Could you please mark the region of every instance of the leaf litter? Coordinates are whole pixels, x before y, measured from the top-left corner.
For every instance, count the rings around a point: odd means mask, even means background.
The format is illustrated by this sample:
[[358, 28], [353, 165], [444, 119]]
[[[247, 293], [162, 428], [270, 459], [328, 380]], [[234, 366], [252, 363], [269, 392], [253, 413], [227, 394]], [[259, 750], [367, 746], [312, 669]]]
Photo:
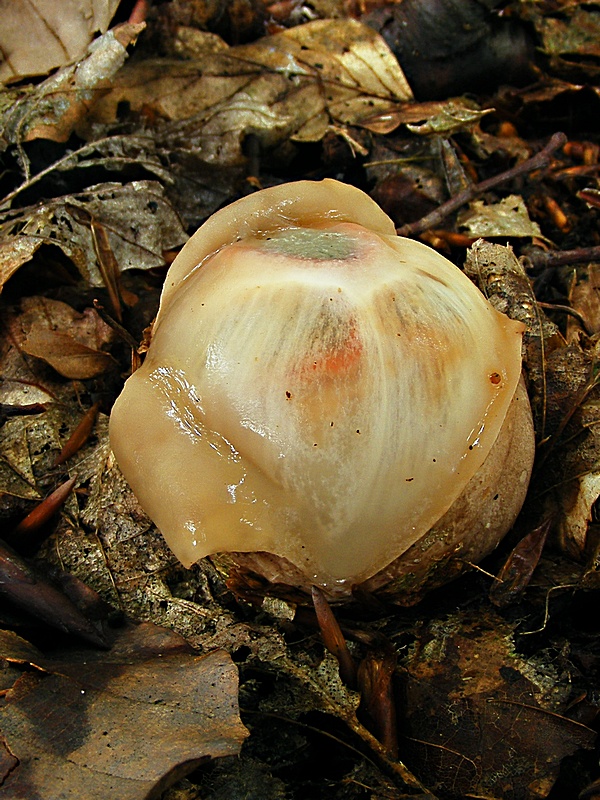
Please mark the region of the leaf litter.
[[[7, 533], [69, 475], [75, 488], [35, 554], [23, 554], [25, 570], [49, 580], [114, 646], [106, 653], [49, 632], [47, 623], [13, 603], [1, 609], [4, 702], [0, 711], [4, 787], [52, 796], [183, 797], [330, 797], [551, 798], [593, 782], [598, 659], [593, 629], [580, 624], [599, 588], [596, 503], [600, 490], [596, 332], [600, 329], [593, 248], [598, 245], [596, 209], [582, 200], [597, 191], [598, 135], [586, 126], [589, 99], [599, 95], [592, 42], [595, 8], [523, 3], [512, 14], [532, 25], [540, 43], [537, 85], [417, 103], [398, 63], [379, 36], [336, 6], [340, 19], [297, 24], [278, 7], [276, 31], [240, 45], [189, 25], [163, 47], [188, 59], [159, 58], [140, 41], [133, 58], [121, 66], [139, 31], [101, 35], [79, 64], [62, 67], [49, 79], [6, 89], [0, 99], [5, 171], [0, 178], [0, 240], [3, 334], [0, 344], [0, 510]], [[337, 176], [370, 190], [398, 222], [462, 263], [473, 236], [499, 237], [499, 244], [475, 243], [467, 256], [467, 270], [499, 309], [526, 323], [525, 367], [536, 420], [539, 455], [530, 495], [516, 528], [480, 572], [440, 591], [413, 609], [397, 609], [369, 597], [334, 612], [362, 681], [362, 696], [341, 680], [336, 660], [324, 650], [314, 614], [288, 600], [234, 596], [224, 574], [208, 560], [188, 571], [177, 564], [121, 477], [107, 443], [107, 413], [130, 368], [131, 350], [112, 317], [121, 309], [128, 340], [140, 341], [155, 312], [163, 269], [194, 227], [213, 210], [257, 187], [292, 178]], [[385, 696], [398, 718], [400, 759], [394, 756], [375, 705]], [[579, 122], [537, 162], [530, 164], [565, 115]], [[87, 411], [95, 408], [87, 434], [58, 458]], [[213, 724], [206, 692], [227, 713], [224, 727]], [[573, 253], [569, 265], [546, 266], [561, 250]], [[94, 51], [112, 52], [104, 77]], [[88, 70], [90, 94], [83, 96], [80, 78]], [[249, 739], [237, 716], [238, 691]], [[196, 4], [208, 25], [211, 4]], [[444, 206], [433, 227], [422, 220]], [[365, 687], [370, 680], [376, 703], [367, 703]], [[468, 191], [481, 185], [483, 196], [475, 201]], [[392, 674], [387, 690], [375, 677]]]

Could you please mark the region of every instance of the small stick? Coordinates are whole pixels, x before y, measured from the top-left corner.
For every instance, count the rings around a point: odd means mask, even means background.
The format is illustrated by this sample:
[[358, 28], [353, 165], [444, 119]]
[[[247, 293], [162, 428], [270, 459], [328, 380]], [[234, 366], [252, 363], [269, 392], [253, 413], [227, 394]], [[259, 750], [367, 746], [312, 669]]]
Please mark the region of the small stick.
[[54, 467], [58, 466], [64, 463], [76, 453], [85, 443], [89, 437], [98, 413], [99, 407], [99, 403], [95, 402], [88, 410], [80, 421], [54, 461]]
[[340, 677], [345, 684], [351, 688], [356, 688], [356, 666], [347, 646], [345, 639], [333, 612], [323, 592], [318, 587], [312, 586], [312, 597], [316, 615], [325, 646], [337, 659], [339, 666]]
[[596, 261], [600, 261], [600, 246], [591, 246], [593, 247], [580, 248], [564, 251], [545, 251], [540, 248], [527, 248], [524, 253], [535, 268], [540, 269], [551, 269], [578, 263], [582, 263]]
[[501, 184], [527, 173], [547, 166], [553, 153], [567, 142], [566, 134], [557, 131], [550, 139], [544, 148], [532, 157], [499, 174], [472, 186], [450, 199], [421, 219], [403, 226], [397, 230], [398, 235], [409, 236], [420, 233], [430, 228], [438, 227], [447, 216], [452, 213], [475, 197]]

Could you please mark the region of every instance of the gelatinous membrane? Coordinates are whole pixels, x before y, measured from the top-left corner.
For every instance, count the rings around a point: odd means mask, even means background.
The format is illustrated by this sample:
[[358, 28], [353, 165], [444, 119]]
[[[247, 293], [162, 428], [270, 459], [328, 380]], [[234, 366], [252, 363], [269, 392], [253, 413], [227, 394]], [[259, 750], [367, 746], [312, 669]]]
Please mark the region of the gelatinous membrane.
[[[459, 269], [424, 245], [394, 236], [390, 220], [357, 190], [333, 184], [344, 200], [328, 208], [324, 184], [306, 184], [317, 198], [284, 205], [282, 187], [257, 194], [217, 214], [178, 257], [167, 279], [153, 338], [144, 366], [129, 379], [111, 418], [111, 442], [124, 473], [141, 502], [181, 561], [188, 565], [206, 555], [223, 551], [265, 551], [286, 557], [321, 585], [364, 580], [407, 550], [445, 513], [483, 462], [499, 432], [520, 376], [522, 326], [495, 311]], [[271, 217], [263, 196], [275, 191]], [[364, 227], [373, 213], [371, 229]]]

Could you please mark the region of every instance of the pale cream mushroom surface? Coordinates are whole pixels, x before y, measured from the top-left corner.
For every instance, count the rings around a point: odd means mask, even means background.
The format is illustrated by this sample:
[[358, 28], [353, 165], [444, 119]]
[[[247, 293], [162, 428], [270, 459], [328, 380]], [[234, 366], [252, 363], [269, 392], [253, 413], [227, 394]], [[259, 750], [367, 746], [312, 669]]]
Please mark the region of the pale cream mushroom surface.
[[522, 325], [497, 312], [459, 268], [425, 245], [396, 236], [393, 223], [365, 193], [344, 183], [301, 181], [259, 191], [215, 213], [187, 243], [168, 271], [146, 360], [127, 381], [110, 417], [110, 439], [117, 461], [141, 504], [186, 567], [208, 555], [231, 553], [275, 582], [322, 586], [334, 597], [346, 595], [356, 583], [374, 589], [400, 578], [413, 593], [416, 583], [434, 584], [454, 575], [455, 566], [440, 572], [439, 564], [476, 562], [493, 549], [512, 524], [524, 500], [533, 460], [533, 433], [527, 396], [520, 381]]

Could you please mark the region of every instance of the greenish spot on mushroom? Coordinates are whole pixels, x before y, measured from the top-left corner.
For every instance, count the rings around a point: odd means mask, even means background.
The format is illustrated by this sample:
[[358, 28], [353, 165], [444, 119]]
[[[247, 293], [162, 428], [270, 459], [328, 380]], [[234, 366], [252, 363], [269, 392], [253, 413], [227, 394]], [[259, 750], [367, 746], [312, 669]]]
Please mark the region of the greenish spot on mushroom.
[[357, 248], [355, 239], [342, 233], [315, 229], [290, 229], [272, 234], [262, 243], [262, 249], [287, 256], [313, 260], [346, 260], [356, 255]]

